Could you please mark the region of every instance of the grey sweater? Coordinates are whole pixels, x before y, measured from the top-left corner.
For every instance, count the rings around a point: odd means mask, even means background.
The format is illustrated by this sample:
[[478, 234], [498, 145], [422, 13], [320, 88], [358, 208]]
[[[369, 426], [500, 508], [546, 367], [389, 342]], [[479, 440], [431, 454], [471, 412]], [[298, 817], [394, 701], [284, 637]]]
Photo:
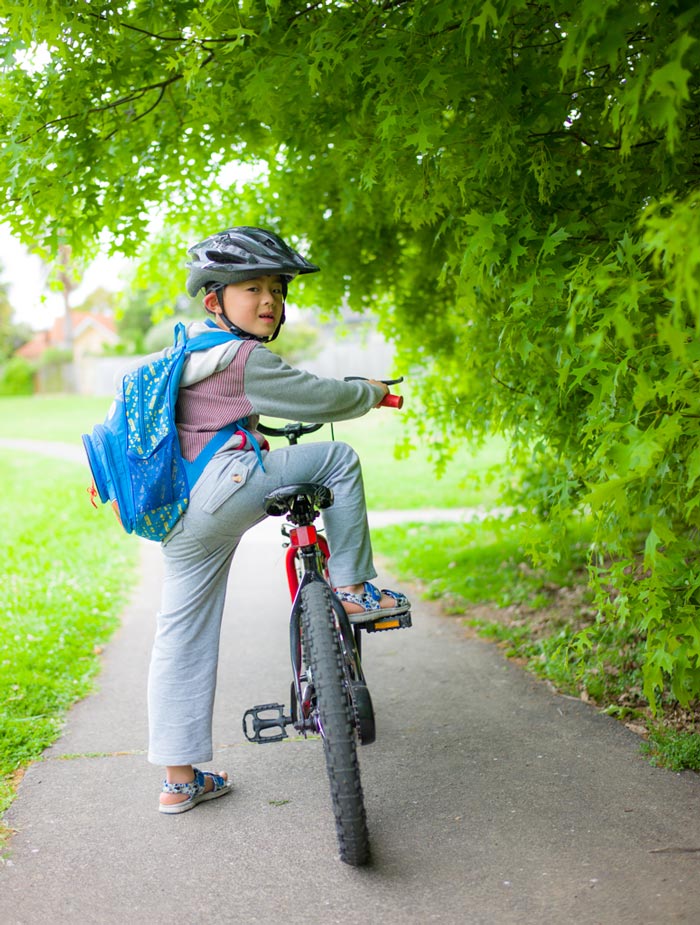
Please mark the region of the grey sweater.
[[[366, 381], [344, 381], [319, 377], [291, 366], [263, 345], [253, 341], [234, 341], [208, 351], [189, 355], [185, 365], [178, 400], [176, 417], [183, 457], [193, 460], [214, 435], [228, 423], [248, 417], [248, 428], [261, 446], [265, 440], [255, 429], [260, 415], [310, 423], [323, 423], [360, 417], [376, 406], [383, 396], [382, 390]], [[200, 333], [200, 325], [190, 326], [188, 337]]]

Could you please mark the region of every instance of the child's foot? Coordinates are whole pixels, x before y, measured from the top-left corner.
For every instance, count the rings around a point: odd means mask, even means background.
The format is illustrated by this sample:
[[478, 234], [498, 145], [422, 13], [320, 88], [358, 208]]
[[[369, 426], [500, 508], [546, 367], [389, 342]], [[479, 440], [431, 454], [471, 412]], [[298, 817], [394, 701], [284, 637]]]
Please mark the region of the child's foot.
[[201, 802], [217, 798], [231, 791], [231, 785], [225, 772], [217, 773], [209, 771], [203, 772], [194, 767], [194, 776], [192, 780], [182, 783], [170, 783], [163, 781], [162, 792], [160, 796], [159, 809], [160, 813], [175, 814], [185, 812]]
[[368, 581], [361, 584], [336, 588], [336, 593], [352, 623], [371, 622], [380, 616], [385, 617], [403, 614], [410, 610], [410, 603], [404, 594], [386, 589], [380, 590]]

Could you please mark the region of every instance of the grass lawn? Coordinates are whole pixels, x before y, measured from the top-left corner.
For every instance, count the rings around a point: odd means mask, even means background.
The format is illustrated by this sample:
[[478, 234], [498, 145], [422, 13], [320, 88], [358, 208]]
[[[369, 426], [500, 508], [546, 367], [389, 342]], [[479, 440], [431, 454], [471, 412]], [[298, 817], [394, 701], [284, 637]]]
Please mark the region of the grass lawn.
[[59, 734], [66, 709], [90, 690], [100, 648], [115, 627], [136, 570], [137, 547], [133, 540], [113, 528], [113, 515], [107, 507], [96, 513], [87, 502], [85, 473], [81, 467], [51, 459], [0, 451], [0, 476], [3, 488], [0, 504], [0, 560], [4, 564], [0, 595], [3, 618], [0, 622], [0, 812], [12, 799], [14, 774], [41, 753]]
[[109, 398], [62, 396], [4, 397], [0, 398], [0, 437], [47, 440], [79, 444], [81, 434], [91, 429], [94, 424], [104, 418], [111, 403]]
[[[498, 502], [498, 474], [504, 470], [506, 444], [501, 438], [492, 438], [479, 448], [464, 441], [440, 478], [435, 476], [428, 447], [419, 446], [408, 455], [399, 458], [396, 448], [408, 438], [401, 413], [388, 409], [378, 409], [358, 420], [338, 423], [334, 426], [335, 438], [350, 443], [358, 452], [362, 460], [368, 506], [373, 510], [410, 509], [425, 507], [491, 507]], [[16, 398], [0, 398], [0, 437], [8, 437], [49, 440], [80, 444], [80, 436], [104, 418], [111, 402], [109, 398], [36, 396]], [[327, 425], [310, 439], [331, 439], [331, 428]], [[269, 419], [270, 425], [277, 426], [283, 422]]]
[[443, 601], [446, 610], [462, 614], [469, 605], [492, 604], [501, 609], [520, 604], [533, 609], [549, 605], [552, 590], [580, 583], [585, 577], [586, 553], [589, 535], [585, 524], [572, 531], [568, 553], [555, 565], [547, 569], [534, 567], [530, 551], [534, 545], [546, 543], [549, 535], [547, 525], [530, 523], [515, 515], [509, 518], [489, 518], [468, 523], [408, 523], [373, 531], [373, 540], [391, 560], [393, 573], [405, 580], [412, 580], [419, 576], [425, 598]]

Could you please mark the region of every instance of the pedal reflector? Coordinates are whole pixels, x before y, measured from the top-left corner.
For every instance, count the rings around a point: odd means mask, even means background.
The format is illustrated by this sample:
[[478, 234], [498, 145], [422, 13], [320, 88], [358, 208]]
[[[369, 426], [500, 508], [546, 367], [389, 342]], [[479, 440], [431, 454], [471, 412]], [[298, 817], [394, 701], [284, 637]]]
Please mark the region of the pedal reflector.
[[360, 624], [361, 628], [370, 633], [411, 627], [412, 623], [410, 611], [399, 615], [376, 620], [370, 623], [366, 623]]
[[381, 630], [399, 628], [400, 626], [400, 621], [397, 619], [386, 619], [388, 620], [380, 621], [376, 622], [374, 626], [375, 630]]

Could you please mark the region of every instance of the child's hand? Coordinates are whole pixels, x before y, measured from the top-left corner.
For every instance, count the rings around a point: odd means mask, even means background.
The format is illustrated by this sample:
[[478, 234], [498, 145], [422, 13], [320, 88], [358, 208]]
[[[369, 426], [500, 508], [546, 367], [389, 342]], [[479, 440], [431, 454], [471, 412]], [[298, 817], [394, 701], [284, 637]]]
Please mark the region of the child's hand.
[[389, 393], [389, 387], [383, 382], [372, 379], [367, 380], [373, 385], [377, 386], [381, 388], [383, 392], [382, 398], [378, 404], [374, 407], [379, 407], [382, 401]]

